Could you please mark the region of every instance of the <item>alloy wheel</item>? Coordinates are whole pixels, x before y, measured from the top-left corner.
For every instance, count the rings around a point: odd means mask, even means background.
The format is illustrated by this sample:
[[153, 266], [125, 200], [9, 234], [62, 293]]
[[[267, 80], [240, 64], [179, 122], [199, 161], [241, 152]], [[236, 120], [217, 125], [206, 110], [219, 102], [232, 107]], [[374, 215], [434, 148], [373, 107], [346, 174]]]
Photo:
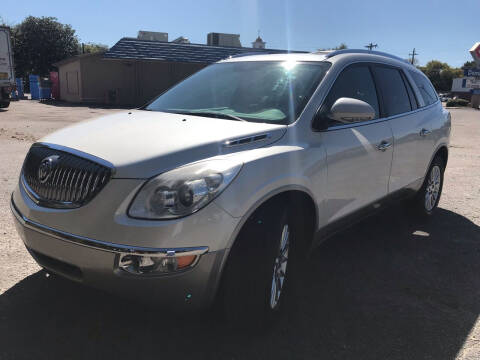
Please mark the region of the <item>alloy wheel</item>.
[[424, 203], [426, 211], [432, 211], [437, 201], [440, 192], [441, 178], [441, 171], [439, 166], [435, 164], [432, 168], [430, 172], [425, 194], [425, 203]]
[[278, 305], [282, 291], [285, 281], [288, 260], [290, 231], [288, 224], [285, 224], [282, 230], [280, 244], [278, 253], [275, 259], [273, 272], [272, 279], [270, 299], [270, 305], [271, 309], [275, 309]]

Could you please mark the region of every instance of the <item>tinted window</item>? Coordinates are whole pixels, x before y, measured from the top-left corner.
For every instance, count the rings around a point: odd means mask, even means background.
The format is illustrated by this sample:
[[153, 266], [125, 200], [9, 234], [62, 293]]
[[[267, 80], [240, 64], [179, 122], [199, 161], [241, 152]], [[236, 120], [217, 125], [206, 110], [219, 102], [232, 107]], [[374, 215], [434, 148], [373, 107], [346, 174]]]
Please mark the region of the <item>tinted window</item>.
[[381, 90], [381, 94], [385, 108], [386, 115], [391, 116], [411, 111], [410, 101], [405, 84], [398, 69], [391, 68], [380, 66], [376, 66], [375, 69], [376, 79]]
[[[368, 66], [360, 66], [354, 65], [344, 70], [338, 77], [325, 101], [322, 111], [327, 118], [330, 109], [337, 99], [344, 97], [358, 99], [366, 102], [372, 106], [375, 111], [375, 118], [379, 118], [379, 106], [375, 86], [371, 72]], [[333, 120], [330, 119], [331, 124], [335, 124]]]
[[437, 101], [437, 95], [435, 90], [428, 79], [423, 75], [416, 72], [411, 71], [410, 73], [415, 83], [420, 91], [422, 97], [425, 103], [425, 106], [432, 104]]

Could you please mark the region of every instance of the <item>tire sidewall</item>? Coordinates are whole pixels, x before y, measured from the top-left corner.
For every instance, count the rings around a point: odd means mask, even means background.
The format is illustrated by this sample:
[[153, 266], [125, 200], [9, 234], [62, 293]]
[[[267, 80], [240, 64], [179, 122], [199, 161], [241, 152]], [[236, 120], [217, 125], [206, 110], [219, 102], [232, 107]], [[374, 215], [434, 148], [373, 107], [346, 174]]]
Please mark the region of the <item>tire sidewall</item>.
[[[443, 188], [444, 178], [444, 172], [445, 168], [442, 159], [437, 155], [432, 162], [429, 168], [423, 183], [421, 190], [418, 195], [417, 199], [419, 211], [424, 215], [429, 216], [433, 214], [439, 203], [441, 196]], [[431, 176], [432, 169], [437, 165], [440, 169], [440, 186], [438, 195], [435, 203], [431, 210], [427, 210], [425, 206], [425, 198], [429, 180]]]
[[[286, 299], [289, 286], [290, 273], [293, 267], [294, 244], [296, 227], [285, 207], [277, 203], [260, 210], [249, 219], [240, 233], [233, 247], [226, 266], [223, 286], [223, 304], [226, 317], [234, 326], [255, 325], [259, 327], [271, 325], [278, 320]], [[272, 309], [270, 305], [271, 289], [275, 260], [279, 253], [282, 232], [286, 223], [289, 227], [290, 232], [289, 241], [289, 257], [286, 270], [285, 278], [280, 297], [276, 306]]]

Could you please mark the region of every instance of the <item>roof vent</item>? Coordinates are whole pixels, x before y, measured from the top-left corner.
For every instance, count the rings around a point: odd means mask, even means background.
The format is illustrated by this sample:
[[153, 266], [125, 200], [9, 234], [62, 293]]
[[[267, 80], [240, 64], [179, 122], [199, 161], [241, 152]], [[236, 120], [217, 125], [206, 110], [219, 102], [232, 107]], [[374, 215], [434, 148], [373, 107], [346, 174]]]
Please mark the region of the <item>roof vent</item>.
[[172, 43], [189, 44], [190, 44], [190, 40], [188, 38], [181, 36], [177, 38], [172, 41]]
[[137, 39], [142, 40], [148, 40], [155, 41], [168, 42], [168, 33], [160, 32], [143, 31], [139, 31], [137, 37]]
[[214, 33], [209, 33], [207, 36], [207, 44], [213, 46], [219, 46], [238, 47], [242, 47], [240, 40], [240, 35], [238, 34], [215, 33]]

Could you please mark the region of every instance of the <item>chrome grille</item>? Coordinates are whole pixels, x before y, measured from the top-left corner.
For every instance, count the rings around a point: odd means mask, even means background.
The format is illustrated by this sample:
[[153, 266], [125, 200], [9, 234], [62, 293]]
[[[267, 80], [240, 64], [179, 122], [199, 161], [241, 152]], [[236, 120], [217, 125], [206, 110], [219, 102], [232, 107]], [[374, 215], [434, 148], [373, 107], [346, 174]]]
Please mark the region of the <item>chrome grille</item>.
[[101, 189], [105, 186], [112, 176], [112, 169], [98, 163], [67, 152], [44, 146], [33, 145], [31, 148], [25, 160], [22, 171], [22, 182], [25, 189], [32, 199], [42, 206], [56, 208], [74, 208], [79, 207], [85, 204], [98, 194]]

